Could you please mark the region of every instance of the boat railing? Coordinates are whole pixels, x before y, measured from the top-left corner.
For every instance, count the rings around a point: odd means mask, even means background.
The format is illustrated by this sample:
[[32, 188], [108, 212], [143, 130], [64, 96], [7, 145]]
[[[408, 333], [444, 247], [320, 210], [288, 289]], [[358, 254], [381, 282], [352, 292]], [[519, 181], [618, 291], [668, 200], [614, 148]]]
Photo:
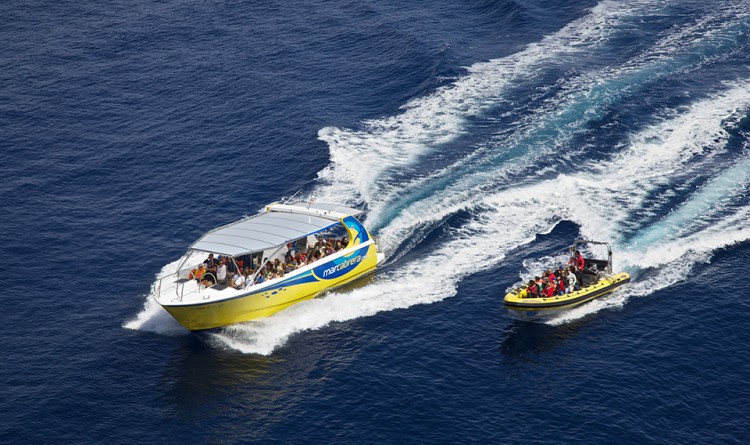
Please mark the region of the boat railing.
[[177, 274], [173, 273], [168, 273], [156, 277], [156, 279], [152, 285], [152, 293], [156, 296], [157, 300], [160, 297], [162, 285], [163, 280], [168, 277], [174, 276]]
[[[163, 276], [158, 277], [152, 285], [152, 293], [157, 300], [161, 299], [161, 293], [163, 286], [163, 279], [168, 278], [175, 276], [175, 274], [168, 274]], [[174, 287], [177, 298], [181, 301], [182, 297], [181, 293], [184, 286], [184, 280], [182, 283], [179, 279], [174, 281], [175, 286]]]
[[152, 285], [152, 288], [151, 293], [155, 296], [156, 300], [160, 298], [161, 284], [162, 279], [161, 278], [157, 278]]
[[[213, 285], [201, 287], [202, 286], [199, 282], [197, 289], [189, 293], [196, 293], [200, 294], [202, 290], [210, 289], [215, 286], [218, 282], [217, 276], [210, 272], [207, 272], [201, 277], [203, 281], [208, 277], [212, 277]], [[178, 301], [182, 302], [184, 295], [184, 285], [188, 282], [193, 280], [187, 280], [177, 283], [180, 285], [176, 288], [177, 293]], [[204, 295], [202, 299], [208, 299], [211, 295]]]
[[[162, 286], [165, 278], [171, 278], [178, 277], [174, 282], [174, 288], [177, 301], [182, 302], [185, 295], [185, 284], [194, 280], [190, 279], [180, 279], [179, 274], [169, 273], [158, 277], [152, 285], [152, 294], [159, 300], [161, 297]], [[212, 277], [213, 285], [205, 287], [198, 286], [197, 290], [188, 293], [199, 293], [203, 290], [213, 288], [218, 282], [217, 277], [212, 273], [208, 272], [202, 277]], [[206, 299], [210, 297], [207, 295], [202, 298]]]
[[372, 235], [372, 237], [375, 241], [376, 247], [376, 252], [378, 253], [382, 253], [382, 249], [379, 235]]

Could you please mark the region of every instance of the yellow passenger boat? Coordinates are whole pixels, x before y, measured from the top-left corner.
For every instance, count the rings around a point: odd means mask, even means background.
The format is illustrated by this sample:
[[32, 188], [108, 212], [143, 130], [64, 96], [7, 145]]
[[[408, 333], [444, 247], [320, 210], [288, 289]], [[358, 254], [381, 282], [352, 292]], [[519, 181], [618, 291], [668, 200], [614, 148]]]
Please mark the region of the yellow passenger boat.
[[[190, 330], [204, 330], [265, 317], [370, 273], [384, 257], [377, 243], [357, 218], [364, 211], [332, 204], [299, 202], [294, 204], [270, 204], [259, 214], [210, 231], [190, 246], [174, 272], [156, 279], [152, 290], [155, 300], [183, 326]], [[336, 250], [331, 249], [330, 241], [337, 243]], [[240, 277], [234, 276], [250, 269], [249, 273]]]
[[580, 271], [581, 282], [578, 289], [562, 295], [555, 295], [550, 297], [536, 296], [531, 296], [526, 284], [507, 292], [503, 301], [505, 307], [521, 318], [531, 318], [542, 317], [555, 314], [608, 294], [614, 291], [621, 286], [630, 282], [631, 276], [625, 272], [613, 273], [612, 266], [612, 249], [608, 243], [588, 240], [576, 240], [574, 244], [570, 249], [571, 255], [575, 252], [579, 251], [579, 247], [588, 244], [603, 245], [607, 247], [608, 256], [607, 260], [590, 258], [583, 258], [584, 267]]

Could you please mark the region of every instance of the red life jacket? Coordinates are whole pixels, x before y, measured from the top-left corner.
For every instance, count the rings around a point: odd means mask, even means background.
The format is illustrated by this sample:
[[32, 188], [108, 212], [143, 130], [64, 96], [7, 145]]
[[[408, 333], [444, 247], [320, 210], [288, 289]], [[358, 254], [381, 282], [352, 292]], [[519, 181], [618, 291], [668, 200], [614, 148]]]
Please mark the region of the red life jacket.
[[544, 290], [544, 293], [546, 297], [550, 297], [554, 296], [555, 290], [555, 286], [553, 285], [549, 285], [551, 286], [547, 286]]

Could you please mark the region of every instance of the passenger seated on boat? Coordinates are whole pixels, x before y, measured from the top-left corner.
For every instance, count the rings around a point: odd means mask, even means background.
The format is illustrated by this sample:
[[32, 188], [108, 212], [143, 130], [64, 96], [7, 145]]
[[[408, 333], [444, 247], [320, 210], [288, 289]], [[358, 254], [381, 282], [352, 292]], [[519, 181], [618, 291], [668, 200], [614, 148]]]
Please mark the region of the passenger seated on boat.
[[540, 296], [542, 295], [544, 287], [544, 284], [542, 278], [538, 276], [535, 276], [535, 283], [538, 289], [538, 292]]
[[306, 263], [306, 257], [304, 253], [298, 252], [294, 259], [297, 265], [297, 268], [304, 266]]
[[206, 265], [207, 269], [212, 269], [216, 267], [217, 263], [216, 259], [214, 258], [213, 253], [210, 253], [208, 257], [204, 262]]
[[226, 258], [222, 258], [218, 266], [217, 265], [216, 275], [218, 283], [219, 284], [226, 285], [227, 273], [227, 271]]
[[572, 286], [573, 290], [571, 291], [576, 291], [580, 289], [580, 284], [579, 275], [576, 270], [575, 266], [569, 266], [568, 269], [568, 280], [569, 286]]
[[539, 296], [539, 289], [535, 281], [531, 279], [527, 285], [526, 292], [526, 296], [529, 298], [538, 298]]
[[199, 281], [199, 284], [202, 285], [207, 288], [212, 286], [216, 283], [216, 279], [215, 275], [206, 268], [204, 272]]
[[564, 278], [561, 274], [561, 276], [559, 276], [557, 282], [556, 281], [557, 289], [557, 295], [565, 295], [566, 287]]
[[292, 257], [289, 262], [284, 264], [283, 267], [284, 272], [287, 273], [293, 272], [297, 267], [297, 265], [294, 259]]
[[232, 287], [236, 289], [240, 289], [244, 288], [245, 284], [245, 278], [242, 273], [236, 273], [233, 278], [232, 285]]
[[544, 297], [546, 298], [553, 297], [555, 294], [556, 287], [555, 283], [551, 280], [547, 279], [543, 293]]
[[202, 276], [206, 273], [206, 267], [205, 263], [202, 263], [194, 269], [193, 268], [191, 272], [189, 275], [189, 279], [195, 279], [199, 284], [201, 281]]
[[564, 275], [563, 275], [566, 288], [566, 293], [570, 293], [574, 291], [576, 280], [575, 276], [570, 268], [571, 266], [570, 267], [565, 269], [564, 271]]
[[319, 249], [315, 249], [311, 254], [312, 255], [308, 255], [308, 258], [312, 258], [312, 261], [316, 261], [320, 260], [321, 257], [321, 253]]

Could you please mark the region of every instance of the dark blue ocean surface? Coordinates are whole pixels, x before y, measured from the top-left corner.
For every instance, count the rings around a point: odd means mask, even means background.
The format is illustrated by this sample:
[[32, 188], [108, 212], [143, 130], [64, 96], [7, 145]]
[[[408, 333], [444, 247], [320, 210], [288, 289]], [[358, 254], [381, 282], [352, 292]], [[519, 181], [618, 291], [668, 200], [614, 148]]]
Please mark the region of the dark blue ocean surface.
[[[750, 434], [749, 314], [750, 210], [750, 11], [746, 0], [577, 1], [285, 2], [21, 2], [12, 0], [2, 5], [0, 61], [0, 204], [3, 259], [13, 271], [4, 280], [0, 380], [0, 443], [155, 443], [746, 443]], [[388, 260], [374, 277], [258, 321], [198, 334], [185, 332], [149, 295], [151, 285], [202, 233], [294, 195], [367, 208], [367, 225], [380, 236]], [[633, 283], [608, 296], [541, 322], [516, 321], [501, 305], [505, 290], [562, 259], [561, 250], [579, 235], [612, 242], [616, 269], [632, 273]]]

